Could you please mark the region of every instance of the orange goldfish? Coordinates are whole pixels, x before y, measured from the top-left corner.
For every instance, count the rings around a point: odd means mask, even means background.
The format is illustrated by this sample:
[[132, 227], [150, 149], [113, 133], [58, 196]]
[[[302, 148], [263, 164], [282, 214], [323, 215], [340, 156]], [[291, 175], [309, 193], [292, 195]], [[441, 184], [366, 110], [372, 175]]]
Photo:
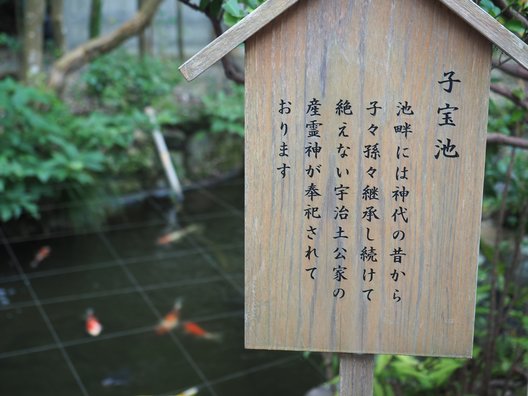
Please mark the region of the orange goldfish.
[[158, 238], [156, 242], [157, 245], [167, 245], [171, 243], [176, 242], [183, 238], [189, 234], [196, 232], [200, 230], [200, 225], [192, 224], [187, 227], [180, 229], [176, 231], [165, 234]]
[[177, 299], [171, 311], [169, 311], [159, 323], [156, 327], [156, 332], [159, 336], [167, 333], [171, 331], [179, 326], [180, 318], [180, 314], [182, 306], [182, 299]]
[[98, 336], [102, 331], [103, 328], [101, 324], [95, 315], [92, 309], [88, 309], [86, 313], [86, 319], [85, 326], [86, 332], [90, 335], [94, 337]]
[[30, 266], [32, 268], [37, 268], [42, 261], [46, 258], [48, 257], [51, 252], [51, 248], [48, 246], [42, 246], [37, 252], [33, 260], [31, 261]]
[[221, 336], [220, 334], [216, 333], [210, 333], [205, 330], [197, 324], [193, 322], [185, 322], [184, 325], [185, 332], [196, 337], [211, 340], [220, 340]]

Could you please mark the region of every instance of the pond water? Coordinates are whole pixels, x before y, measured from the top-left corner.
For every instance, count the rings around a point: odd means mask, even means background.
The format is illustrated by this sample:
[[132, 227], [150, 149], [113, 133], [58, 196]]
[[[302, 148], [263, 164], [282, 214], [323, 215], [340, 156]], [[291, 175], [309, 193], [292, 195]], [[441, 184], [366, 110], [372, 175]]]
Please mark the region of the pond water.
[[[0, 235], [0, 395], [176, 395], [191, 389], [188, 395], [301, 395], [324, 381], [321, 365], [316, 354], [303, 357], [300, 353], [246, 350], [243, 345], [244, 315], [243, 237], [244, 233], [243, 204], [243, 180], [235, 180], [210, 189], [197, 189], [186, 193], [184, 207], [177, 215], [170, 200], [149, 198], [121, 208], [101, 226], [74, 231], [64, 226], [37, 226], [31, 237], [23, 236], [16, 227], [2, 228]], [[44, 217], [58, 216], [66, 209], [59, 205], [48, 207]], [[100, 206], [100, 202], [82, 202], [78, 207], [82, 213], [84, 205]], [[87, 313], [93, 311], [94, 319], [87, 330]], [[173, 311], [176, 301], [179, 309]], [[159, 327], [163, 317], [167, 320]]]

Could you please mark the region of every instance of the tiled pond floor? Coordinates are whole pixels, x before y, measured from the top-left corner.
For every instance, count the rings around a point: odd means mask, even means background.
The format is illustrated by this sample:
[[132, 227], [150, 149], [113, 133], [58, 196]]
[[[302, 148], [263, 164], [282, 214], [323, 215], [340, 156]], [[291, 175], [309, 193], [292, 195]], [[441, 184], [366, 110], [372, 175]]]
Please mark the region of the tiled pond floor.
[[[176, 218], [171, 201], [151, 198], [123, 206], [100, 227], [73, 230], [59, 224], [44, 227], [27, 237], [13, 227], [0, 229], [0, 395], [175, 395], [193, 387], [198, 387], [198, 395], [238, 396], [263, 395], [303, 395], [308, 389], [323, 382], [322, 370], [315, 354], [304, 358], [300, 353], [245, 350], [243, 344], [244, 279], [243, 274], [243, 180], [235, 180], [210, 189], [197, 189], [186, 193], [184, 207]], [[217, 334], [220, 338], [211, 340], [185, 333], [181, 326], [161, 336], [155, 330], [157, 324], [172, 308], [177, 298], [182, 300], [181, 322], [194, 322], [209, 332]], [[89, 336], [84, 328], [87, 309], [92, 309], [104, 328], [99, 336]], [[157, 239], [177, 229], [184, 229], [175, 242], [159, 245]], [[52, 218], [71, 208], [58, 205], [47, 208], [44, 217]], [[31, 266], [36, 253], [49, 246], [49, 255]], [[101, 205], [96, 201], [79, 203], [78, 212], [85, 207]]]

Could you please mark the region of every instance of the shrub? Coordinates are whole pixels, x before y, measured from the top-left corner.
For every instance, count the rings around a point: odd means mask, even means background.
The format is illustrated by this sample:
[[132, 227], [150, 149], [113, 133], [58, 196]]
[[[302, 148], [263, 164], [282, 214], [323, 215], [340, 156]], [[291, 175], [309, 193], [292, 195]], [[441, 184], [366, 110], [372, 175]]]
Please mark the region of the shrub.
[[127, 111], [131, 109], [141, 109], [152, 104], [159, 97], [169, 94], [173, 86], [182, 80], [176, 68], [174, 63], [168, 64], [158, 59], [147, 57], [139, 61], [136, 56], [119, 51], [102, 57], [93, 62], [84, 74], [82, 79], [86, 86], [86, 93], [96, 99], [101, 106], [116, 111]]
[[[38, 204], [47, 198], [58, 198], [61, 194], [90, 188], [95, 185], [97, 176], [138, 171], [145, 166], [145, 156], [133, 153], [133, 142], [138, 139], [134, 133], [138, 126], [147, 121], [141, 113], [133, 113], [126, 116], [110, 116], [99, 113], [95, 113], [86, 118], [74, 116], [64, 104], [53, 94], [43, 89], [25, 86], [9, 79], [0, 82], [0, 174], [0, 220], [5, 221], [17, 218], [24, 213], [28, 213], [35, 217], [39, 215]], [[57, 185], [65, 187], [58, 190]]]

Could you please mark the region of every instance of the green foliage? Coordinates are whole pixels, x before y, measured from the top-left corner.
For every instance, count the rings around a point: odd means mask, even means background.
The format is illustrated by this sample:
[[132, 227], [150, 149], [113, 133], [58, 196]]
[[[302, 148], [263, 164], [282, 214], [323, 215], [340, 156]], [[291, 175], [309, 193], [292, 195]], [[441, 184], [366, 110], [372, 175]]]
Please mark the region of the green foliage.
[[[133, 164], [134, 155], [123, 157], [135, 139], [134, 135], [135, 125], [143, 118], [135, 115], [125, 117], [111, 117], [98, 113], [94, 113], [86, 118], [75, 117], [69, 110], [55, 95], [42, 89], [25, 86], [8, 79], [0, 82], [0, 173], [0, 220], [5, 221], [20, 217], [24, 212], [38, 217], [38, 205], [42, 200], [70, 192], [89, 189], [95, 185], [97, 175], [110, 175], [114, 172], [136, 171], [138, 166]], [[122, 157], [113, 155], [117, 150]], [[57, 185], [68, 187], [58, 190]]]
[[82, 76], [86, 87], [85, 93], [96, 99], [99, 105], [113, 112], [127, 111], [131, 109], [142, 110], [147, 106], [151, 105], [161, 96], [168, 95], [176, 84], [182, 80], [174, 62], [165, 63], [160, 60], [148, 57], [140, 60], [136, 56], [119, 51], [105, 56], [98, 59], [89, 66], [88, 71]]
[[86, 184], [92, 181], [91, 172], [101, 170], [104, 158], [101, 153], [91, 150], [79, 150], [78, 146], [71, 142], [78, 137], [81, 148], [88, 143], [72, 127], [73, 119], [64, 106], [51, 94], [20, 85], [11, 80], [0, 81], [0, 145], [3, 149], [0, 153], [0, 192], [2, 196], [2, 204], [0, 208], [0, 218], [5, 221], [19, 216], [24, 211], [37, 216], [37, 201], [44, 196], [50, 196], [53, 191], [52, 183], [67, 182]]
[[[510, 153], [511, 149], [504, 150], [500, 153], [495, 147], [488, 150], [486, 161], [486, 169], [484, 191], [484, 209], [486, 213], [497, 212], [501, 205], [503, 192], [510, 164], [510, 156], [504, 153]], [[508, 227], [515, 227], [518, 222], [518, 216], [528, 198], [528, 151], [516, 150], [511, 173], [511, 181], [508, 187], [508, 192], [506, 199], [507, 214], [504, 225]], [[508, 135], [519, 132], [528, 115], [526, 111], [506, 101], [500, 102], [490, 100], [489, 130], [499, 132]]]
[[263, 0], [199, 0], [196, 5], [204, 12], [213, 17], [223, 18], [223, 22], [228, 26], [232, 26], [243, 18], [265, 1]]
[[[508, 187], [508, 193], [506, 196], [506, 206], [507, 210], [504, 226], [511, 228], [518, 226], [518, 217], [528, 198], [528, 153], [524, 151], [516, 153], [513, 163], [511, 174], [511, 181]], [[484, 204], [487, 212], [496, 212], [500, 209], [502, 202], [502, 196], [505, 185], [504, 181], [506, 178], [510, 164], [510, 158], [502, 156], [499, 157], [490, 155], [487, 159], [488, 166], [486, 167], [485, 190]]]
[[227, 0], [223, 3], [222, 7], [224, 11], [224, 23], [229, 26], [234, 25], [251, 12], [261, 4], [263, 3], [263, 0]]
[[393, 385], [398, 383], [398, 387], [405, 390], [405, 395], [426, 395], [438, 390], [447, 385], [452, 374], [458, 369], [464, 365], [463, 359], [440, 358], [419, 358], [410, 356], [390, 355], [381, 355], [376, 357], [374, 392], [375, 396], [391, 396], [396, 394]]
[[[243, 163], [244, 107], [244, 91], [243, 87], [232, 84], [228, 89], [214, 92], [203, 97], [202, 104], [194, 114], [182, 117], [180, 127], [190, 132], [189, 128], [193, 129], [192, 137], [189, 142], [190, 154], [188, 165], [188, 169], [195, 177], [202, 178], [236, 169], [241, 168]], [[207, 161], [203, 161], [206, 157]]]
[[[508, 29], [516, 34], [521, 37], [525, 36], [527, 32], [526, 28], [520, 21], [512, 19], [507, 19], [503, 11], [497, 6], [496, 6], [492, 0], [480, 0], [479, 5]], [[522, 15], [526, 15], [526, 11], [528, 10], [528, 2], [525, 0], [512, 0], [505, 2], [508, 4], [508, 8], [515, 10]]]
[[198, 5], [199, 9], [211, 16], [213, 17], [217, 17], [221, 16], [222, 10], [223, 0], [199, 0]]
[[501, 9], [499, 7], [495, 6], [491, 0], [481, 0], [479, 4], [483, 8], [491, 15], [494, 17], [498, 17], [501, 13]]
[[[502, 300], [506, 311], [493, 313], [498, 316], [498, 325], [500, 329], [495, 340], [496, 344], [494, 356], [496, 361], [492, 373], [494, 377], [505, 378], [511, 377], [515, 365], [521, 363], [521, 367], [527, 367], [528, 357], [528, 321], [526, 315], [526, 310], [528, 299], [528, 288], [525, 284], [515, 285], [516, 279], [512, 279], [513, 273], [510, 253], [512, 249], [512, 243], [505, 241], [500, 246], [499, 262], [493, 264], [496, 252], [493, 247], [481, 241], [481, 251], [484, 259], [479, 271], [477, 294], [477, 303], [475, 331], [475, 344], [485, 346], [488, 330], [491, 306], [491, 289], [492, 277], [496, 276], [497, 281], [496, 298]], [[527, 240], [521, 248], [525, 253], [528, 249]], [[478, 347], [474, 353], [477, 357], [482, 353]], [[495, 275], [491, 274], [493, 265], [495, 266]]]
[[19, 51], [20, 49], [20, 43], [18, 39], [5, 33], [0, 33], [0, 48], [4, 47], [9, 50], [14, 51]]
[[[150, 58], [140, 60], [136, 57], [118, 52], [102, 58], [92, 64], [82, 78], [86, 92], [104, 112], [127, 119], [129, 114], [136, 112], [136, 123], [141, 126], [141, 130], [148, 131], [153, 127], [143, 123], [141, 114], [146, 106], [151, 106], [156, 109], [157, 121], [162, 130], [166, 131], [168, 146], [173, 149], [173, 159], [178, 169], [179, 176], [190, 179], [208, 177], [217, 173], [240, 167], [243, 161], [244, 107], [244, 88], [233, 84], [224, 89], [211, 89], [200, 98], [189, 97], [190, 102], [178, 101], [173, 92], [175, 86], [182, 80], [173, 62], [168, 63]], [[129, 166], [132, 157], [128, 156], [122, 161]], [[212, 6], [212, 2], [203, 1], [203, 5]], [[175, 149], [185, 151], [176, 154]], [[158, 158], [153, 154], [154, 161]], [[157, 167], [155, 162], [151, 167]]]
[[181, 103], [175, 107], [173, 99], [160, 100], [156, 104], [159, 125], [165, 130], [169, 147], [179, 147], [183, 150], [175, 160], [180, 176], [184, 176], [188, 179], [201, 179], [228, 172], [234, 169], [240, 169], [243, 163], [244, 105], [244, 88], [233, 84], [222, 90], [210, 90], [200, 99], [194, 98], [188, 103]]
[[511, 131], [516, 129], [518, 123], [523, 121], [525, 117], [525, 111], [521, 108], [515, 106], [508, 102], [498, 102], [492, 99], [490, 101], [489, 113], [488, 130], [493, 131], [500, 132], [504, 134], [511, 135]]
[[89, 36], [91, 39], [99, 36], [101, 31], [102, 9], [102, 0], [91, 0], [90, 8], [89, 25]]
[[228, 92], [221, 91], [205, 96], [203, 100], [203, 110], [201, 116], [209, 121], [207, 130], [214, 133], [233, 133], [243, 137], [244, 133], [244, 88], [233, 84]]

